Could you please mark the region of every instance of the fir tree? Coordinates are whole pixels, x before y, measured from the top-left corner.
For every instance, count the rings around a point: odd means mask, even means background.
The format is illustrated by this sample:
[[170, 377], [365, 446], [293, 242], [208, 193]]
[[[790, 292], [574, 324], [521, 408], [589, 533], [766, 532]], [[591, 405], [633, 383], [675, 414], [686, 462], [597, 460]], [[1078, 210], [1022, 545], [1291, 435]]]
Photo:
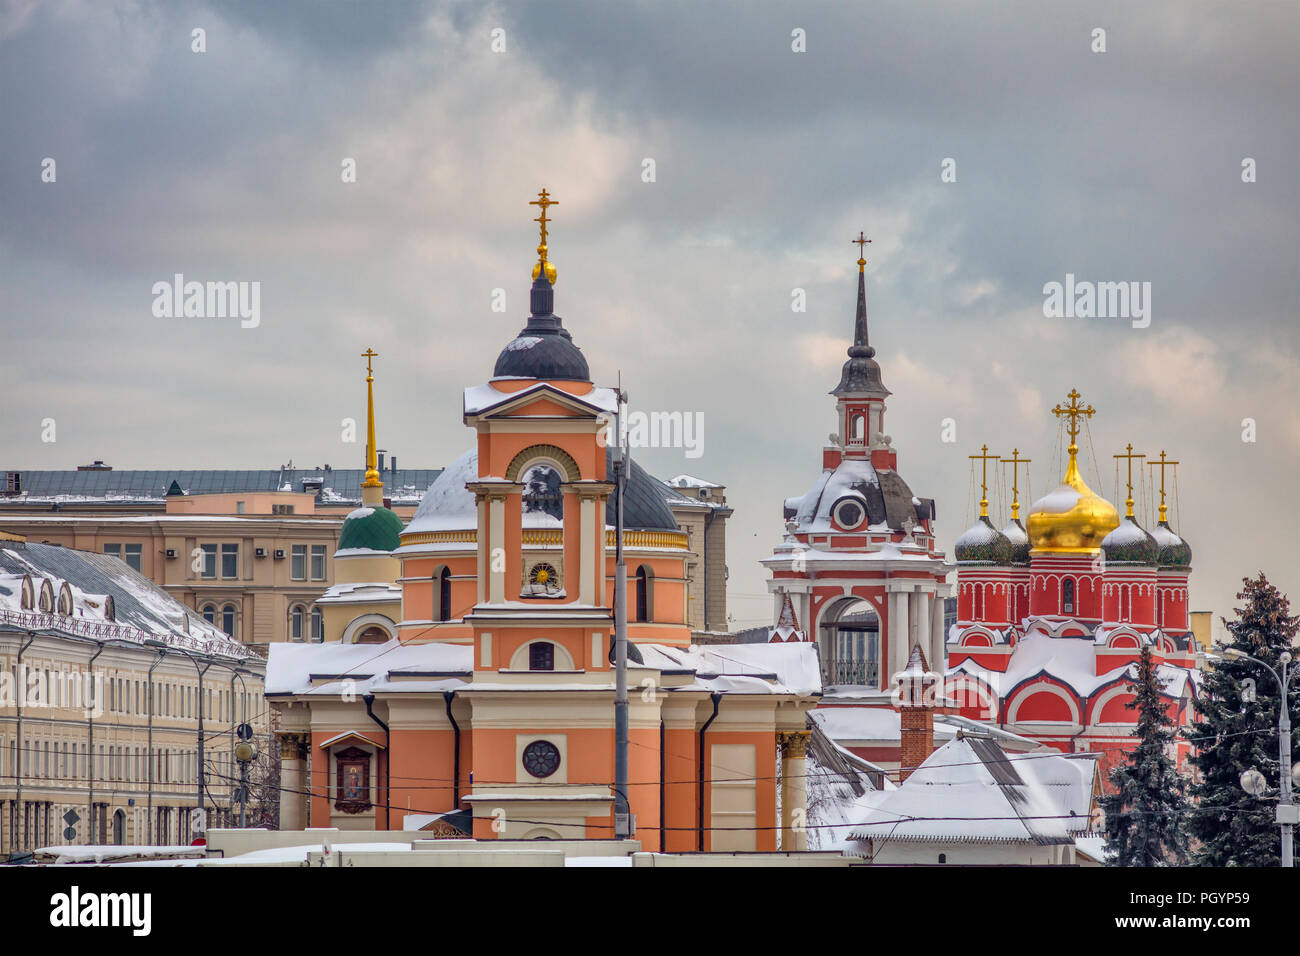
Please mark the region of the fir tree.
[[[1261, 772], [1273, 789], [1278, 785], [1279, 759], [1278, 717], [1279, 689], [1269, 673], [1250, 661], [1224, 659], [1208, 669], [1195, 708], [1197, 718], [1186, 732], [1196, 749], [1190, 760], [1200, 774], [1190, 793], [1199, 805], [1189, 818], [1189, 832], [1198, 842], [1192, 858], [1196, 864], [1207, 866], [1278, 866], [1280, 862], [1280, 833], [1275, 821], [1276, 789], [1254, 798], [1241, 787], [1240, 776], [1251, 767]], [[1289, 601], [1260, 573], [1256, 579], [1243, 578], [1244, 589], [1236, 595], [1246, 606], [1235, 609], [1236, 620], [1223, 622], [1233, 637], [1232, 645], [1280, 670], [1278, 655], [1291, 649], [1300, 619], [1290, 615]], [[1300, 701], [1300, 689], [1293, 680], [1289, 704], [1293, 716]], [[1289, 773], [1296, 758], [1294, 751], [1285, 770]]]
[[1186, 863], [1187, 839], [1184, 827], [1187, 804], [1185, 783], [1170, 752], [1176, 735], [1175, 724], [1169, 715], [1149, 646], [1142, 648], [1136, 676], [1128, 685], [1135, 697], [1125, 706], [1138, 712], [1135, 734], [1138, 743], [1128, 754], [1127, 761], [1114, 767], [1109, 777], [1114, 791], [1101, 799], [1106, 822], [1106, 847], [1113, 866], [1154, 866]]

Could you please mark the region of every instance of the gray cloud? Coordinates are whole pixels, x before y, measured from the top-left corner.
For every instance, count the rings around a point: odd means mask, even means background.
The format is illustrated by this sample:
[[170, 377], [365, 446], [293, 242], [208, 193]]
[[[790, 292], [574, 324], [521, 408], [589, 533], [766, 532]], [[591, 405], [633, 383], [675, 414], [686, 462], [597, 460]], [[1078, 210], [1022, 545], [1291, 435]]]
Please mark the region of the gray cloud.
[[[832, 420], [829, 396], [852, 322], [854, 233], [872, 234], [871, 331], [893, 396], [887, 421], [914, 491], [936, 497], [949, 543], [969, 516], [969, 453], [982, 444], [1032, 455], [1034, 492], [1054, 484], [1050, 405], [1074, 385], [1094, 402], [1098, 490], [1114, 495], [1111, 455], [1127, 442], [1180, 457], [1180, 521], [1197, 554], [1194, 604], [1227, 612], [1237, 577], [1261, 567], [1294, 592], [1300, 585], [1290, 547], [1300, 529], [1291, 486], [1300, 455], [1297, 379], [1298, 220], [1295, 7], [1275, 4], [937, 6], [812, 4], [140, 4], [117, 7], [74, 3], [9, 6], [0, 17], [0, 115], [10, 148], [0, 153], [0, 270], [9, 392], [0, 431], [10, 467], [67, 467], [97, 457], [125, 467], [227, 467], [349, 460], [337, 426], [362, 400], [356, 352], [379, 349], [381, 441], [410, 465], [444, 465], [471, 441], [459, 420], [460, 390], [487, 377], [497, 350], [520, 326], [535, 235], [526, 202], [543, 182], [560, 196], [551, 246], [561, 272], [556, 304], [603, 381], [621, 371], [640, 407], [704, 411], [706, 457], [649, 451], [644, 462], [662, 475], [688, 471], [727, 483], [737, 511], [730, 543], [734, 614], [745, 624], [770, 613], [756, 561], [780, 534], [780, 500], [811, 485]], [[153, 319], [149, 287], [173, 275], [263, 282], [263, 327], [245, 331], [222, 321]], [[1155, 319], [1144, 331], [1113, 320], [1044, 320], [1041, 286], [1064, 277], [1153, 282]], [[360, 182], [340, 184], [339, 162], [356, 156]], [[39, 421], [58, 418], [59, 443], [39, 442]], [[506, 28], [509, 53], [489, 52], [488, 30]], [[958, 445], [938, 441], [942, 418], [958, 419]], [[1088, 51], [1092, 27], [1107, 28], [1109, 53]], [[58, 159], [58, 184], [39, 182], [42, 157]], [[1259, 420], [1258, 444], [1239, 441], [1241, 418]], [[208, 54], [189, 52], [192, 27], [208, 30]], [[939, 183], [940, 160], [957, 159], [958, 183]], [[1259, 182], [1240, 182], [1242, 156], [1258, 160]], [[790, 29], [807, 29], [808, 53], [790, 53]], [[790, 312], [791, 288], [807, 289], [809, 312]], [[509, 314], [488, 310], [496, 287], [508, 290]], [[657, 160], [658, 182], [640, 182], [640, 161]]]

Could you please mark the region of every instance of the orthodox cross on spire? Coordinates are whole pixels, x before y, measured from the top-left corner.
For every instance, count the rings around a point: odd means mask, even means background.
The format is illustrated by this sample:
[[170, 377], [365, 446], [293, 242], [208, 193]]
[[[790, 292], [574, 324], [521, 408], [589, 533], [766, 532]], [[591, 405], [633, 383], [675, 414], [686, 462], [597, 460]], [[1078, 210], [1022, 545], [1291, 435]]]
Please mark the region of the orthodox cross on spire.
[[988, 455], [988, 445], [984, 444], [980, 455], [971, 455], [967, 457], [973, 460], [978, 459], [982, 461], [982, 468], [980, 512], [980, 518], [988, 518], [987, 481], [987, 462], [990, 460], [999, 460], [999, 454]]
[[362, 483], [362, 488], [382, 488], [382, 483], [377, 466], [376, 437], [373, 392], [373, 376], [372, 359], [379, 356], [372, 348], [368, 348], [362, 355], [367, 361], [368, 419], [368, 430], [366, 452], [366, 470], [365, 477]]
[[1127, 486], [1126, 515], [1129, 519], [1134, 517], [1134, 500], [1132, 496], [1133, 487], [1132, 480], [1132, 466], [1134, 458], [1144, 459], [1146, 454], [1136, 454], [1132, 452], [1133, 445], [1129, 442], [1126, 447], [1126, 453], [1113, 455], [1114, 459], [1127, 459]]
[[533, 271], [534, 280], [544, 271], [549, 282], [555, 284], [556, 272], [554, 265], [548, 262], [547, 225], [550, 220], [547, 216], [547, 209], [559, 202], [551, 199], [548, 191], [544, 188], [538, 193], [539, 198], [528, 203], [540, 207], [540, 215], [533, 220], [540, 224], [540, 241], [537, 250], [539, 260]]
[[861, 273], [864, 269], [866, 262], [864, 255], [865, 251], [865, 244], [869, 244], [873, 241], [866, 238], [864, 232], [860, 230], [860, 236], [850, 242], [860, 245], [860, 255], [857, 263]]
[[1078, 421], [1079, 417], [1088, 418], [1093, 416], [1096, 410], [1090, 405], [1080, 405], [1078, 400], [1082, 397], [1075, 388], [1067, 396], [1070, 400], [1070, 405], [1063, 407], [1058, 403], [1052, 410], [1053, 414], [1060, 418], [1068, 416], [1070, 420], [1067, 426], [1067, 432], [1071, 440], [1071, 445], [1075, 447], [1080, 428]]
[[1018, 479], [1018, 464], [1029, 464], [1033, 460], [1027, 459], [1020, 459], [1018, 456], [1018, 448], [1013, 449], [1013, 457], [1009, 459], [1004, 458], [999, 460], [1005, 463], [1013, 463], [1013, 499], [1011, 516], [1013, 520], [1019, 520]]
[[1163, 449], [1160, 453], [1160, 461], [1148, 463], [1149, 467], [1160, 469], [1160, 490], [1159, 523], [1167, 523], [1166, 491], [1165, 486], [1165, 472], [1166, 466], [1175, 466], [1181, 462], [1166, 459], [1166, 453]]

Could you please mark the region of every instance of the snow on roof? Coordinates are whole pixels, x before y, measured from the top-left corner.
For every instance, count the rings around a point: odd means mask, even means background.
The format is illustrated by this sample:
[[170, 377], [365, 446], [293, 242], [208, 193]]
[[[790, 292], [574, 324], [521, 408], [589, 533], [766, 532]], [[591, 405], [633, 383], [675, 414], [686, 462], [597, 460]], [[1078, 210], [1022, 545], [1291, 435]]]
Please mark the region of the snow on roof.
[[798, 696], [815, 696], [821, 693], [820, 669], [815, 645], [809, 642], [695, 645], [684, 648], [653, 644], [638, 644], [645, 666], [662, 670], [690, 670], [698, 675], [697, 685], [703, 689], [737, 693], [786, 693]]
[[689, 475], [683, 474], [668, 479], [667, 484], [673, 485], [677, 487], [698, 488], [707, 488], [711, 489], [724, 487], [725, 486]]
[[1056, 514], [1069, 512], [1075, 507], [1081, 496], [1079, 491], [1067, 484], [1062, 484], [1033, 504], [1030, 513], [1042, 512]]
[[[544, 381], [540, 381], [517, 391], [507, 392], [499, 390], [489, 383], [466, 388], [464, 392], [464, 414], [469, 415], [479, 414], [503, 403], [541, 391], [559, 392], [560, 390]], [[617, 392], [613, 389], [595, 386], [584, 394], [563, 393], [566, 397], [583, 403], [599, 411], [613, 414], [617, 412]], [[534, 340], [529, 344], [517, 348], [529, 348], [538, 343]], [[523, 341], [527, 339], [516, 339], [511, 344]]]
[[[390, 677], [422, 672], [440, 675], [436, 683], [460, 687], [464, 680], [451, 675], [468, 674], [472, 671], [473, 646], [441, 643], [404, 644], [394, 639], [383, 644], [313, 643], [273, 643], [268, 649], [266, 694], [314, 694], [329, 696], [340, 693], [345, 681], [354, 693], [367, 693], [382, 690], [412, 690], [416, 681], [409, 680], [390, 681]], [[312, 678], [333, 678], [329, 683], [313, 687]]]
[[411, 520], [403, 530], [403, 535], [422, 532], [472, 529], [477, 527], [477, 509], [474, 493], [465, 488], [467, 483], [478, 479], [477, 447], [465, 452], [447, 467], [429, 487]]
[[[1040, 673], [1059, 680], [1081, 696], [1089, 696], [1099, 688], [1120, 678], [1131, 679], [1136, 676], [1136, 664], [1096, 674], [1094, 640], [1091, 636], [1075, 637], [1055, 637], [1036, 631], [1028, 634], [1014, 646], [1004, 673], [988, 670], [968, 658], [946, 672], [950, 677], [965, 673], [981, 679], [1004, 699], [1022, 682]], [[1167, 663], [1157, 665], [1157, 676], [1165, 693], [1173, 697], [1182, 697], [1189, 680], [1196, 681], [1191, 669]]]
[[898, 789], [885, 794], [866, 811], [850, 836], [856, 840], [904, 840], [934, 842], [998, 842], [1046, 844], [1072, 843], [1074, 833], [1086, 828], [1091, 800], [1090, 786], [1086, 805], [1081, 802], [1083, 767], [1091, 771], [1092, 761], [1080, 762], [1052, 753], [1009, 755], [990, 739], [964, 735], [944, 745], [929, 756]]

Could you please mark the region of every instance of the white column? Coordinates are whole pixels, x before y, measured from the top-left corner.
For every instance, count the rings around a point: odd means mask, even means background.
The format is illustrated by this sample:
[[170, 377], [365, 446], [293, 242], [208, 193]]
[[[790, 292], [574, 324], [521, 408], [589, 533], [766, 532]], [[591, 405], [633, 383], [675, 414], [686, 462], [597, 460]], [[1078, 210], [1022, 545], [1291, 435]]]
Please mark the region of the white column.
[[584, 496], [580, 500], [579, 514], [580, 568], [580, 588], [579, 599], [580, 603], [592, 605], [596, 604], [597, 583], [597, 570], [594, 552], [595, 544], [592, 533], [592, 527], [594, 520], [594, 499]]
[[931, 631], [932, 621], [930, 612], [932, 596], [929, 592], [920, 591], [916, 593], [916, 616], [915, 620], [916, 634], [916, 641], [923, 650], [930, 665], [934, 668], [934, 661], [932, 653]]
[[930, 610], [931, 614], [931, 664], [933, 669], [941, 673], [946, 669], [946, 646], [947, 636], [944, 632], [944, 602], [942, 593], [936, 590], [932, 598]]
[[488, 557], [488, 547], [487, 536], [484, 532], [487, 526], [487, 518], [488, 512], [486, 500], [481, 497], [477, 501], [477, 525], [478, 531], [476, 536], [477, 544], [477, 590], [476, 603], [483, 604], [486, 598], [486, 584], [490, 568]]
[[883, 675], [884, 685], [890, 688], [893, 675], [903, 669], [906, 663], [906, 639], [909, 631], [908, 622], [908, 608], [907, 593], [903, 591], [889, 592], [889, 619], [888, 623], [889, 651], [887, 673]]
[[505, 578], [504, 543], [504, 518], [505, 502], [503, 498], [494, 497], [489, 502], [489, 551], [487, 556], [489, 572], [489, 602], [494, 603], [504, 603]]

